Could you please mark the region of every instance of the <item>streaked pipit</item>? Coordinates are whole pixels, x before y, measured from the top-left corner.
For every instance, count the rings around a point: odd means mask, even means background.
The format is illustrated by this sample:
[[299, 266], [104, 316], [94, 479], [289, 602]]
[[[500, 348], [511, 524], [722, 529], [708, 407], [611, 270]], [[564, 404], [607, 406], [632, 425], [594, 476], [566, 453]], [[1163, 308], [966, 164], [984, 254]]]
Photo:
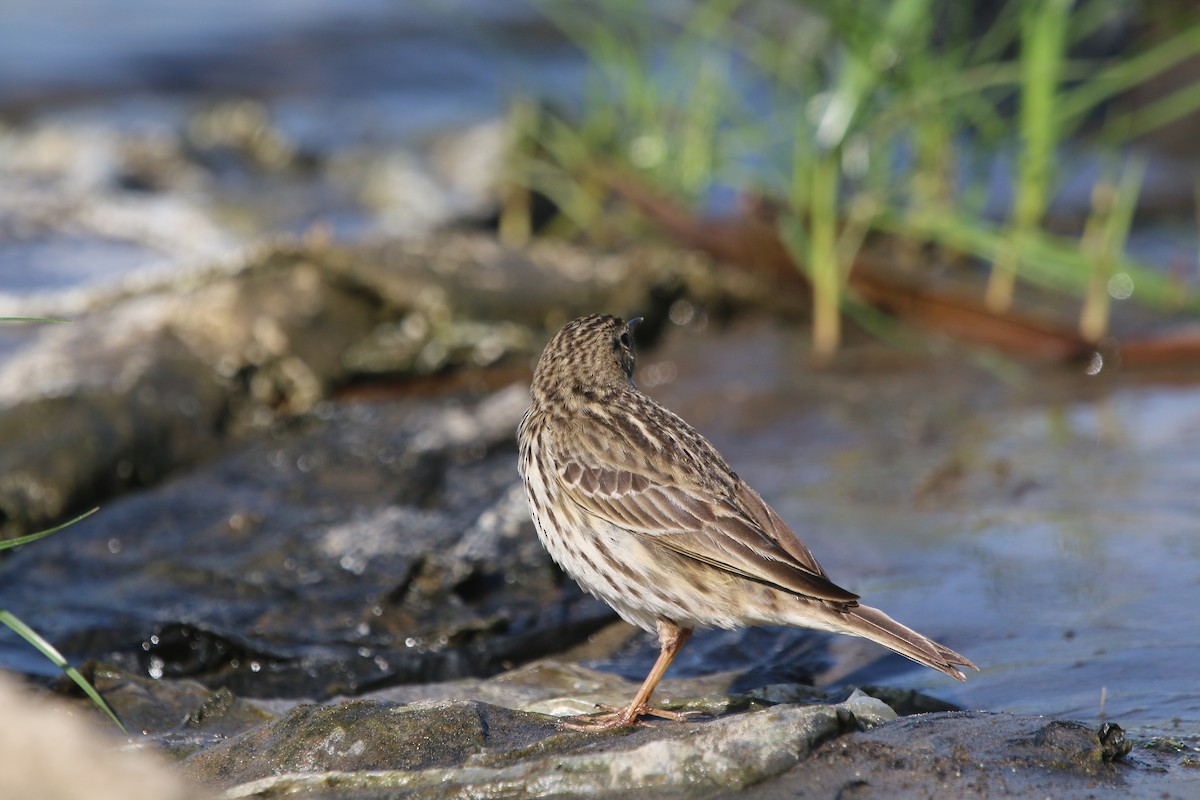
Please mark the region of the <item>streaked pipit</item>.
[[534, 371], [530, 407], [519, 425], [519, 467], [538, 535], [553, 559], [587, 591], [608, 603], [628, 622], [659, 635], [660, 656], [631, 703], [623, 709], [574, 719], [573, 727], [608, 728], [633, 724], [641, 714], [666, 715], [648, 706], [652, 692], [694, 628], [784, 624], [865, 637], [957, 679], [965, 679], [958, 666], [976, 668], [968, 659], [895, 621], [882, 612], [858, 602], [858, 596], [832, 583], [803, 542], [698, 432], [671, 411], [640, 392], [633, 383], [634, 356], [631, 321], [594, 314], [569, 323], [548, 343]]

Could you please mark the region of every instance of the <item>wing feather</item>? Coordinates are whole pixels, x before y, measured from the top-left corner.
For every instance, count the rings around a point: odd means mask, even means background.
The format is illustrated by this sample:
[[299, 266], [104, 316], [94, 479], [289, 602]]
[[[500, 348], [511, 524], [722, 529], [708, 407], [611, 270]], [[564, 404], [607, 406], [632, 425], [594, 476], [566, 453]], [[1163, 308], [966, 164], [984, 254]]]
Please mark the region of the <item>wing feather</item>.
[[584, 512], [624, 528], [648, 542], [722, 570], [799, 595], [851, 604], [858, 596], [832, 583], [803, 543], [758, 495], [730, 471], [728, 491], [704, 487], [700, 481], [673, 481], [666, 475], [647, 476], [633, 466], [617, 463], [612, 450], [587, 445], [599, 437], [576, 437], [573, 447], [559, 449], [557, 454], [562, 491]]

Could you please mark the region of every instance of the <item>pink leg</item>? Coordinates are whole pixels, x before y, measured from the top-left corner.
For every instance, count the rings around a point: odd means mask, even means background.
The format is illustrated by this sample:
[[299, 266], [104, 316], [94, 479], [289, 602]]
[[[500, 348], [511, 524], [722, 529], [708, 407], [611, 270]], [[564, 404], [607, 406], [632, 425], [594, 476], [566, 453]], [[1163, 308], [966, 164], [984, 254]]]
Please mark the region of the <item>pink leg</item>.
[[636, 724], [640, 715], [651, 715], [674, 719], [683, 719], [683, 715], [660, 709], [654, 709], [649, 706], [650, 697], [672, 662], [689, 638], [693, 630], [681, 628], [671, 621], [661, 618], [656, 623], [661, 650], [656, 661], [631, 703], [623, 709], [615, 709], [602, 714], [576, 717], [564, 723], [565, 727], [580, 730], [604, 730]]

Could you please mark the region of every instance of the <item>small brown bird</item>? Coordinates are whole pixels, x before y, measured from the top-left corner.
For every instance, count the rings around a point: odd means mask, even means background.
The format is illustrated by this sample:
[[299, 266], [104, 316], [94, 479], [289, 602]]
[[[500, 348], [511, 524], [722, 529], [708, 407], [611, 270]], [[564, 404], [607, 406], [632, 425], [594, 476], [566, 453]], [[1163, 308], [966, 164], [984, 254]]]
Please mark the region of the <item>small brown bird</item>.
[[633, 383], [634, 357], [632, 330], [638, 321], [594, 314], [568, 323], [547, 345], [532, 376], [531, 405], [519, 425], [519, 469], [540, 540], [555, 561], [587, 591], [611, 605], [624, 620], [658, 635], [661, 654], [629, 706], [575, 719], [572, 727], [599, 729], [635, 724], [640, 715], [679, 716], [649, 707], [651, 694], [694, 628], [784, 624], [864, 637], [962, 681], [957, 665], [977, 669], [968, 659], [858, 602], [858, 596], [832, 583], [803, 542], [698, 432], [671, 411], [640, 392]]

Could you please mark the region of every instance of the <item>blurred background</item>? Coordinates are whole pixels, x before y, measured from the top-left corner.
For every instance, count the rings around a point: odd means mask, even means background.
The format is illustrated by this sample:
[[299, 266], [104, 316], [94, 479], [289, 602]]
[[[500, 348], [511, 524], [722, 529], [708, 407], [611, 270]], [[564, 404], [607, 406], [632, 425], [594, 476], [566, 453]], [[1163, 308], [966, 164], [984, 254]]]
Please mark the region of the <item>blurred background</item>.
[[[427, 231], [438, 225], [495, 213], [494, 191], [505, 145], [504, 114], [514, 97], [579, 88], [585, 62], [535, 9], [520, 3], [271, 2], [218, 4], [202, 9], [177, 9], [167, 3], [33, 3], [6, 3], [0, 39], [0, 104], [5, 122], [4, 156], [6, 232], [0, 270], [5, 296], [94, 285], [131, 273], [178, 268], [217, 257], [259, 236], [300, 233], [319, 223], [340, 239]], [[73, 210], [73, 231], [45, 231], [38, 218], [61, 211], [61, 192], [68, 190], [92, 209]]]
[[[436, 314], [404, 292], [424, 282], [399, 269], [361, 324], [382, 348], [410, 347], [404, 368], [339, 354], [304, 404], [275, 384], [260, 392], [247, 367], [219, 362], [222, 386], [245, 387], [253, 413], [221, 407], [221, 434], [284, 436], [278, 422], [292, 414], [333, 414], [331, 405], [416, 376], [437, 405], [465, 385], [478, 395], [523, 382], [548, 332], [582, 309], [649, 316], [639, 384], [698, 426], [799, 530], [835, 579], [977, 661], [984, 671], [958, 687], [889, 660], [880, 668], [855, 651], [818, 670], [827, 685], [868, 681], [922, 689], [965, 707], [1113, 719], [1151, 735], [1200, 736], [1194, 665], [1200, 654], [1200, 370], [1200, 245], [1200, 13], [1193, 2], [1019, 0], [989, 2], [475, 1], [56, 2], [7, 0], [0, 11], [0, 315], [84, 317], [138, 292], [189, 291], [213, 273], [233, 275], [261, 250], [282, 242], [316, 264], [331, 247], [353, 262], [378, 262], [399, 241], [440, 274]], [[109, 623], [110, 584], [98, 585], [87, 613], [54, 595], [57, 575], [22, 589], [54, 539], [24, 548], [25, 572], [11, 565], [0, 601], [77, 657], [111, 657], [118, 639], [84, 635]], [[95, 473], [129, 472], [76, 491], [33, 492], [42, 477], [8, 481], [3, 507], [9, 535], [28, 532], [96, 502], [152, 487], [192, 456], [171, 456], [151, 478], [100, 453]], [[92, 350], [27, 356], [45, 334], [14, 325], [0, 330], [0, 398], [7, 407], [72, 392], [72, 373]], [[762, 680], [790, 678], [805, 646], [791, 632], [698, 637], [677, 664], [681, 675], [757, 665]], [[217, 612], [130, 611], [131, 597], [116, 604], [134, 619], [120, 634], [150, 652], [154, 625], [205, 623], [227, 643], [243, 632]], [[452, 233], [498, 248], [496, 274], [436, 266]], [[637, 638], [590, 662], [637, 678], [653, 656], [653, 644]], [[527, 252], [560, 266], [562, 284], [503, 265]], [[494, 443], [454, 458], [512, 457], [505, 425]], [[0, 650], [5, 663], [38, 673], [15, 640]], [[96, 558], [117, 558], [112, 530], [95, 532]], [[11, 476], [37, 456], [13, 446], [5, 466]]]
[[[822, 353], [836, 349], [839, 306], [868, 326], [871, 306], [897, 311], [895, 278], [880, 288], [868, 269], [874, 249], [885, 247], [883, 272], [919, 271], [919, 262], [987, 269], [986, 308], [1001, 318], [1023, 283], [1072, 296], [1082, 337], [1096, 342], [1108, 332], [1110, 302], [1134, 296], [1155, 308], [1176, 308], [1196, 272], [1197, 33], [1191, 4], [1118, 2], [938, 4], [930, 0], [895, 3], [596, 2], [592, 3], [233, 3], [181, 12], [159, 3], [14, 3], [6, 4], [0, 52], [0, 106], [6, 126], [2, 158], [8, 232], [0, 249], [1, 309], [18, 295], [101, 282], [118, 274], [204, 261], [259, 236], [320, 228], [341, 240], [412, 233], [463, 222], [494, 224], [511, 244], [539, 230], [603, 242], [640, 235], [675, 210], [728, 221], [749, 239], [721, 254], [745, 262], [783, 262], [806, 271], [816, 286], [814, 345]], [[73, 215], [71, 231], [47, 231], [38, 218], [61, 211]], [[67, 190], [98, 208], [64, 210], [55, 192]], [[699, 225], [686, 226], [675, 235], [701, 246]], [[765, 219], [769, 243], [745, 230]]]

